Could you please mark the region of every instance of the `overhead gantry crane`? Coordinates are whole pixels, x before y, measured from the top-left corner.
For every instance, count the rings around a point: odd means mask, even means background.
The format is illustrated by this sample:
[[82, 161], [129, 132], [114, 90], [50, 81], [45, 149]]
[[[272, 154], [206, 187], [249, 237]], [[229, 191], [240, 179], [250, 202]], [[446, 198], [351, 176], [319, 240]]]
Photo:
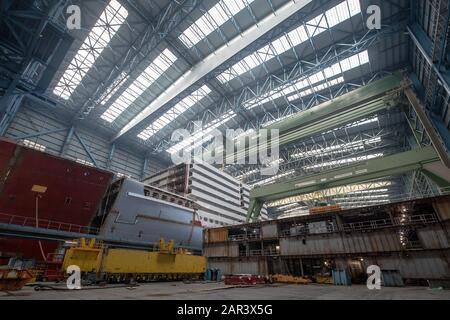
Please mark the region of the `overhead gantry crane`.
[[[441, 187], [448, 187], [450, 183], [450, 159], [438, 136], [429, 122], [409, 82], [398, 72], [382, 79], [292, 117], [274, 124], [267, 129], [279, 129], [279, 146], [286, 145], [300, 139], [316, 134], [321, 133], [358, 120], [384, 110], [395, 107], [400, 106], [406, 96], [430, 138], [432, 145], [425, 146], [419, 143], [416, 149], [384, 157], [368, 160], [358, 164], [327, 170], [317, 174], [299, 177], [283, 182], [255, 188], [250, 192], [250, 203], [247, 216], [247, 221], [254, 221], [259, 217], [261, 209], [264, 203], [301, 195], [330, 188], [359, 183], [376, 179], [418, 170], [422, 171]], [[250, 147], [243, 151], [247, 156], [257, 151], [257, 147]]]

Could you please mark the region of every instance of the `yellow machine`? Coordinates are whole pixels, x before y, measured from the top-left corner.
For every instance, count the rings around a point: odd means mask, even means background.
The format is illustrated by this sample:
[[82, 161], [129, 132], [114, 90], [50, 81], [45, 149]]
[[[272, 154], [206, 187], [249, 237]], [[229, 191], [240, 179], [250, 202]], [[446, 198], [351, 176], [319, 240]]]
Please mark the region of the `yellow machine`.
[[145, 281], [157, 279], [198, 279], [204, 275], [206, 268], [206, 258], [202, 256], [198, 256], [192, 255], [182, 249], [174, 250], [174, 241], [170, 241], [167, 245], [163, 240], [160, 240], [158, 251], [134, 250], [130, 249], [108, 248], [99, 243], [94, 239], [80, 239], [76, 246], [67, 249], [64, 259], [63, 265], [63, 269], [67, 270], [67, 266], [74, 265], [78, 266], [84, 275], [91, 275], [90, 280], [94, 274], [96, 280], [123, 281], [131, 279], [139, 281]]
[[278, 275], [273, 275], [272, 278], [273, 282], [277, 283], [296, 284], [301, 284], [306, 285], [312, 283], [312, 281], [311, 280], [304, 277], [293, 277], [295, 276], [276, 274]]

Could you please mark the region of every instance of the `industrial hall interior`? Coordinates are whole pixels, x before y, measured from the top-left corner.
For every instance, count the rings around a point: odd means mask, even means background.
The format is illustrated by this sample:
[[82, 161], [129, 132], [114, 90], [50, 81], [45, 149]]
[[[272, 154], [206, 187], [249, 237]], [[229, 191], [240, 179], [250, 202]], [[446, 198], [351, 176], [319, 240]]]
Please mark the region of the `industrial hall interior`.
[[215, 300], [225, 299], [286, 300], [313, 299], [450, 299], [450, 0], [2, 0], [0, 8], [0, 300], [16, 299], [178, 299]]

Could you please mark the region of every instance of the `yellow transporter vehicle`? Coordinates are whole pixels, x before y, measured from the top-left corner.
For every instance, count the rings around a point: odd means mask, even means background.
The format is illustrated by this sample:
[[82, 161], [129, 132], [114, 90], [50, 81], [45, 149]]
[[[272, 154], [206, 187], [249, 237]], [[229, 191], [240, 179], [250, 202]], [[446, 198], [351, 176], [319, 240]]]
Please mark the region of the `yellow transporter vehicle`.
[[94, 239], [79, 239], [77, 245], [66, 250], [63, 265], [63, 270], [67, 270], [69, 266], [74, 265], [79, 267], [84, 279], [95, 281], [101, 281], [120, 282], [133, 280], [140, 281], [160, 280], [165, 279], [169, 280], [184, 279], [200, 279], [204, 275], [206, 268], [206, 258], [202, 256], [195, 256], [182, 249], [174, 250], [174, 241], [170, 241], [167, 245], [161, 239], [157, 251], [138, 250], [117, 248], [109, 248], [99, 243]]

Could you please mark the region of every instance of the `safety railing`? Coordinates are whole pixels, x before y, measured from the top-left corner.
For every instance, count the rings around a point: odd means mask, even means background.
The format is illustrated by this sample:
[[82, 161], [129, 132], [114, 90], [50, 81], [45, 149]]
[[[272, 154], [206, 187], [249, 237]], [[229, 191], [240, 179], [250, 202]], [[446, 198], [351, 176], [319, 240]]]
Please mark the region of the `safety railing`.
[[359, 231], [370, 230], [388, 227], [395, 226], [399, 226], [415, 224], [430, 224], [435, 223], [438, 221], [435, 215], [431, 214], [426, 214], [422, 215], [418, 215], [401, 217], [396, 217], [392, 219], [385, 219], [365, 221], [363, 222], [347, 223], [343, 225], [345, 231]]
[[279, 255], [279, 252], [275, 249], [258, 249], [256, 250], [251, 250], [245, 251], [247, 250], [242, 250], [239, 252], [239, 256], [275, 256]]
[[93, 228], [88, 226], [84, 226], [70, 223], [60, 222], [44, 219], [37, 219], [37, 222], [35, 217], [30, 217], [0, 213], [0, 223], [4, 224], [11, 225], [26, 227], [39, 228], [60, 231], [76, 233], [87, 234], [98, 234], [99, 230], [98, 228]]
[[[387, 219], [370, 220], [361, 222], [345, 223], [343, 225], [343, 231], [362, 231], [378, 229], [396, 226], [412, 225], [417, 224], [430, 224], [438, 222], [437, 217], [433, 214], [424, 214], [422, 215], [417, 215], [401, 217], [396, 217], [392, 219], [387, 218]], [[331, 233], [339, 231], [335, 225], [327, 225], [326, 230], [325, 228], [315, 229], [311, 229], [307, 226], [301, 226], [293, 227], [289, 229], [281, 230], [280, 233], [282, 237], [299, 236], [305, 235], [324, 234]]]
[[228, 240], [231, 241], [237, 241], [252, 240], [256, 240], [261, 239], [261, 235], [258, 233], [250, 233], [248, 234], [230, 235], [229, 234]]
[[337, 230], [335, 226], [331, 224], [326, 225], [326, 226], [318, 228], [317, 227], [301, 226], [293, 227], [289, 229], [281, 230], [281, 235], [285, 237], [294, 236], [311, 235], [320, 234], [324, 234], [336, 232]]

